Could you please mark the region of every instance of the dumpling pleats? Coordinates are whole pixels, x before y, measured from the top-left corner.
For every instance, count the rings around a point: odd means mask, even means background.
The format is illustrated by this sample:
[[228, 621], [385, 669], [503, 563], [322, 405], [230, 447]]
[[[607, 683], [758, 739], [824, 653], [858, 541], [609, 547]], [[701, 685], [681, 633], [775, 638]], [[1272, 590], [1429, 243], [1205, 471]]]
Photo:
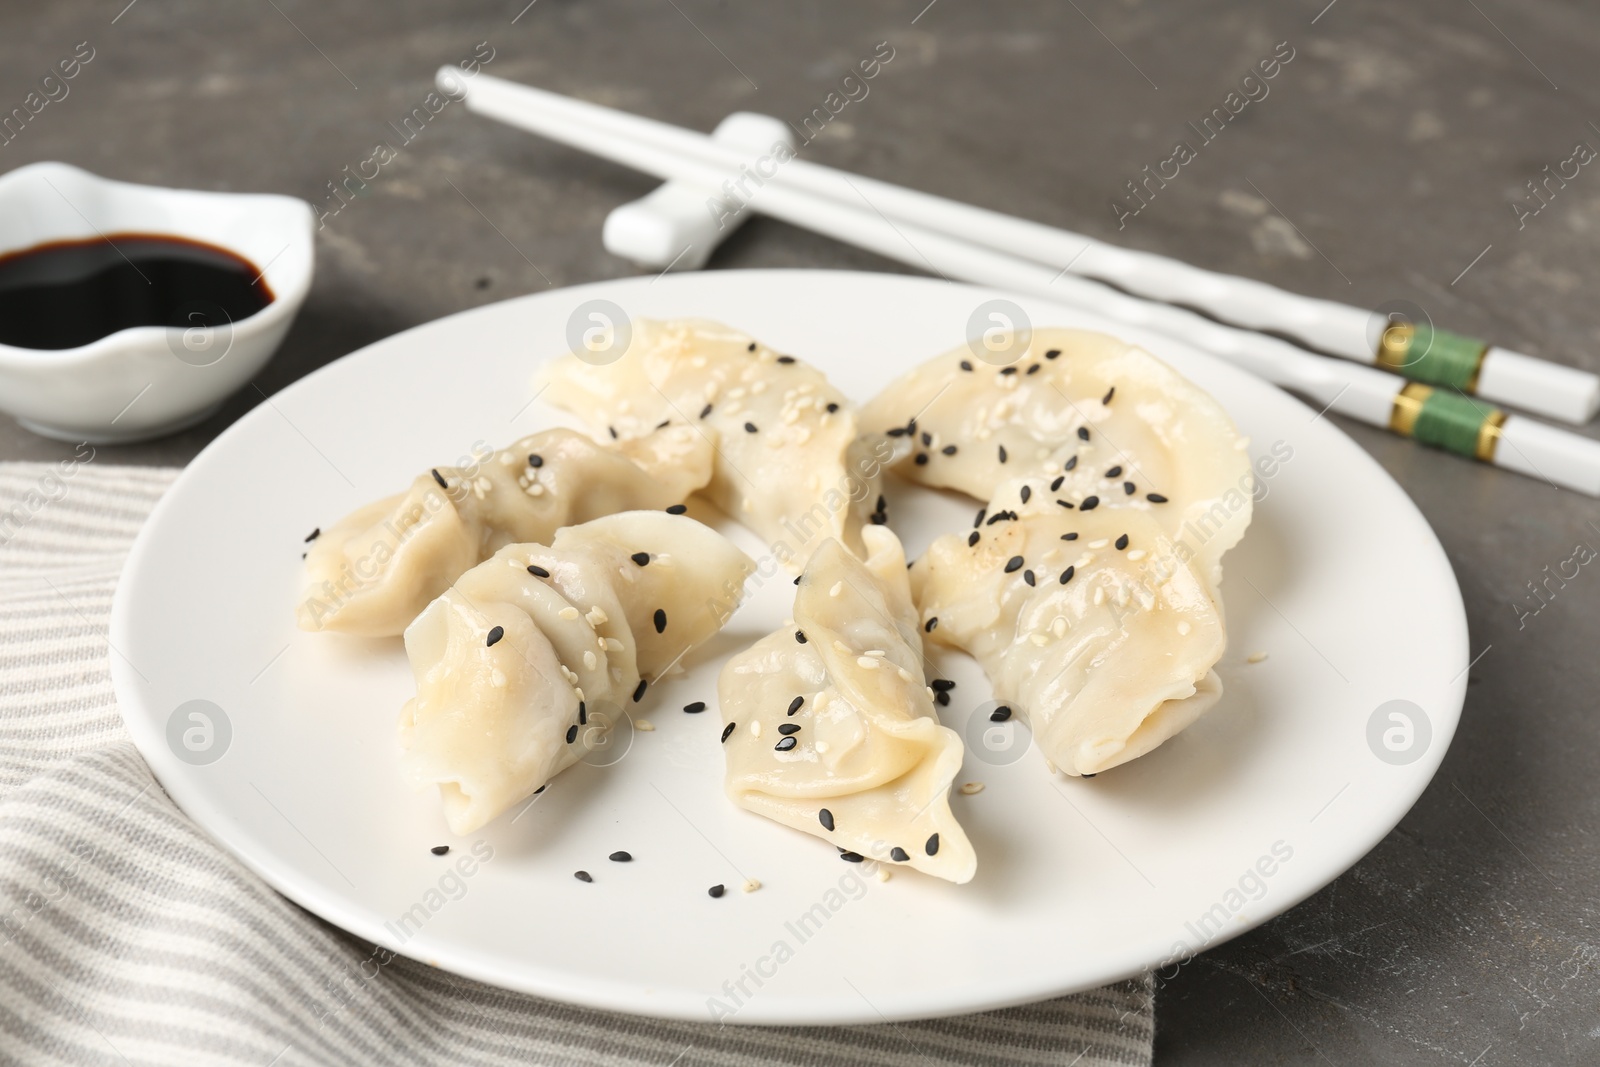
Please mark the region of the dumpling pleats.
[[868, 560], [862, 564], [831, 539], [818, 547], [799, 582], [792, 624], [764, 638], [726, 664], [719, 681], [719, 698], [725, 725], [726, 789], [731, 799], [747, 809], [830, 842], [843, 851], [884, 862], [904, 865], [962, 884], [976, 871], [976, 854], [949, 807], [948, 793], [964, 757], [960, 737], [938, 723], [924, 671], [921, 642], [900, 543], [886, 527], [872, 526], [863, 531]]

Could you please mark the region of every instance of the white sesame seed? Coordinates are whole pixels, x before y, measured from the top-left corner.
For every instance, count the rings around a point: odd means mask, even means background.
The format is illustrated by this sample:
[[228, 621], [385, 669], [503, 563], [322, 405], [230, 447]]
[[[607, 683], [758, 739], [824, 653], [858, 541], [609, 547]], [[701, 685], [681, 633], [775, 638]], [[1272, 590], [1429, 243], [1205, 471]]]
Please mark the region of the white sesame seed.
[[879, 663], [877, 659], [865, 656], [857, 658], [857, 665], [864, 669], [876, 669]]
[[1180, 636], [1185, 636], [1190, 633], [1191, 629], [1190, 623], [1182, 619], [1177, 625], [1177, 631]]
[[593, 605], [585, 616], [590, 623], [595, 626], [600, 626], [606, 624], [609, 620], [609, 616], [597, 605]]
[[564, 620], [570, 621], [579, 618], [579, 612], [574, 608], [570, 606], [561, 609], [558, 613], [558, 617]]
[[624, 647], [621, 641], [615, 638], [609, 637], [603, 639], [602, 644], [606, 651], [611, 652], [622, 652]]
[[886, 865], [880, 864], [876, 867], [875, 877], [880, 882], [887, 882], [892, 876], [889, 869]]
[[900, 678], [904, 681], [909, 682], [913, 681], [913, 675], [908, 670], [901, 666], [897, 671]]
[[829, 591], [829, 597], [838, 597], [842, 590], [842, 581], [838, 582], [835, 582]]
[[1030, 635], [1029, 640], [1035, 645], [1041, 647], [1045, 645], [1048, 641], [1047, 635], [1040, 633], [1034, 633]]
[[750, 733], [755, 737], [760, 737], [762, 730], [760, 719], [753, 719], [750, 723]]
[[886, 651], [881, 649], [872, 649], [864, 652], [864, 655], [873, 657], [882, 658], [886, 656]]
[[507, 679], [502, 671], [497, 668], [493, 670], [491, 677], [491, 685], [496, 688], [503, 688], [506, 684]]
[[543, 485], [535, 481], [529, 483], [526, 490], [527, 494], [534, 497], [539, 497], [545, 494], [545, 490]]
[[960, 785], [960, 792], [964, 795], [975, 795], [983, 791], [985, 787], [984, 783], [975, 781], [970, 781]]
[[1093, 593], [1093, 602], [1095, 606], [1099, 606], [1103, 604], [1105, 600], [1104, 587], [1096, 586]]
[[830, 750], [830, 746], [828, 742], [821, 740], [819, 740], [814, 743], [814, 748], [818, 754], [825, 754]]
[[1101, 538], [1087, 543], [1086, 547], [1090, 549], [1097, 549], [1106, 547], [1110, 543], [1109, 539]]
[[656, 729], [651, 721], [643, 719], [634, 719], [634, 725], [635, 729], [640, 732], [652, 732]]
[[585, 650], [583, 658], [586, 669], [593, 671], [598, 667], [598, 661], [594, 652]]
[[1268, 653], [1263, 651], [1259, 651], [1250, 654], [1246, 659], [1246, 663], [1253, 664], [1260, 663], [1268, 658]]
[[1147, 554], [1145, 550], [1141, 549], [1136, 549], [1126, 553], [1129, 560], [1137, 562], [1145, 558]]

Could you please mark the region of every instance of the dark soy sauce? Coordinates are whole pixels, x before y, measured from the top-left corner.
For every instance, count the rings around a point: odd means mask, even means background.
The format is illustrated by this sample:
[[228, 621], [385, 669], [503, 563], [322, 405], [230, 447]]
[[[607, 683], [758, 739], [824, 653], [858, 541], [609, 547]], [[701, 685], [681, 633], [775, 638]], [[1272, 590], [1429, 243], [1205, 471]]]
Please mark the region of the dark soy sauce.
[[235, 323], [265, 308], [275, 298], [255, 264], [232, 252], [206, 243], [160, 234], [120, 233], [104, 237], [52, 242], [0, 256], [0, 343], [21, 348], [56, 350], [83, 346], [123, 329], [141, 326], [189, 328]]

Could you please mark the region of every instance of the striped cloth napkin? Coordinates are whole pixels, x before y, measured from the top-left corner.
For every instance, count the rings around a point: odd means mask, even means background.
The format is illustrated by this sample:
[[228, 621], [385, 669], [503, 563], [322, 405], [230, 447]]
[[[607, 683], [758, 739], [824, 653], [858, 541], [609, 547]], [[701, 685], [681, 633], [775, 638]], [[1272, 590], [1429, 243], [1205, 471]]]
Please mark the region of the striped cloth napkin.
[[106, 466], [86, 446], [63, 464], [0, 464], [0, 1064], [190, 1065], [421, 1064], [823, 1065], [1148, 1065], [1151, 1061], [1153, 990], [1151, 975], [1047, 1003], [959, 1018], [860, 1027], [765, 1028], [670, 1022], [579, 1008], [492, 988], [398, 956], [384, 968], [369, 966], [375, 949], [283, 899], [209, 839], [174, 807], [123, 731], [108, 674], [107, 626], [112, 593], [131, 540], [176, 470]]

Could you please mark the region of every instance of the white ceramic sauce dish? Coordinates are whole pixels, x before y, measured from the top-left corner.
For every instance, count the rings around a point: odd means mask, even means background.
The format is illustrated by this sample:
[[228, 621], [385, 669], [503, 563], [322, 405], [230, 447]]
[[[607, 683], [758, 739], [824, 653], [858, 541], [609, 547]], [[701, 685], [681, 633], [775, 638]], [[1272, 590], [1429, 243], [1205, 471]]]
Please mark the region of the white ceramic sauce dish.
[[114, 444], [152, 438], [182, 429], [209, 417], [225, 399], [253, 378], [280, 344], [310, 289], [314, 262], [313, 214], [306, 202], [286, 196], [177, 190], [108, 180], [67, 164], [48, 162], [23, 166], [0, 177], [0, 256], [55, 242], [114, 237], [119, 234], [161, 235], [213, 245], [255, 263], [274, 298], [262, 310], [232, 323], [208, 327], [139, 326], [118, 330], [91, 343], [65, 349], [33, 349], [0, 344], [0, 407], [32, 432], [66, 441]]

